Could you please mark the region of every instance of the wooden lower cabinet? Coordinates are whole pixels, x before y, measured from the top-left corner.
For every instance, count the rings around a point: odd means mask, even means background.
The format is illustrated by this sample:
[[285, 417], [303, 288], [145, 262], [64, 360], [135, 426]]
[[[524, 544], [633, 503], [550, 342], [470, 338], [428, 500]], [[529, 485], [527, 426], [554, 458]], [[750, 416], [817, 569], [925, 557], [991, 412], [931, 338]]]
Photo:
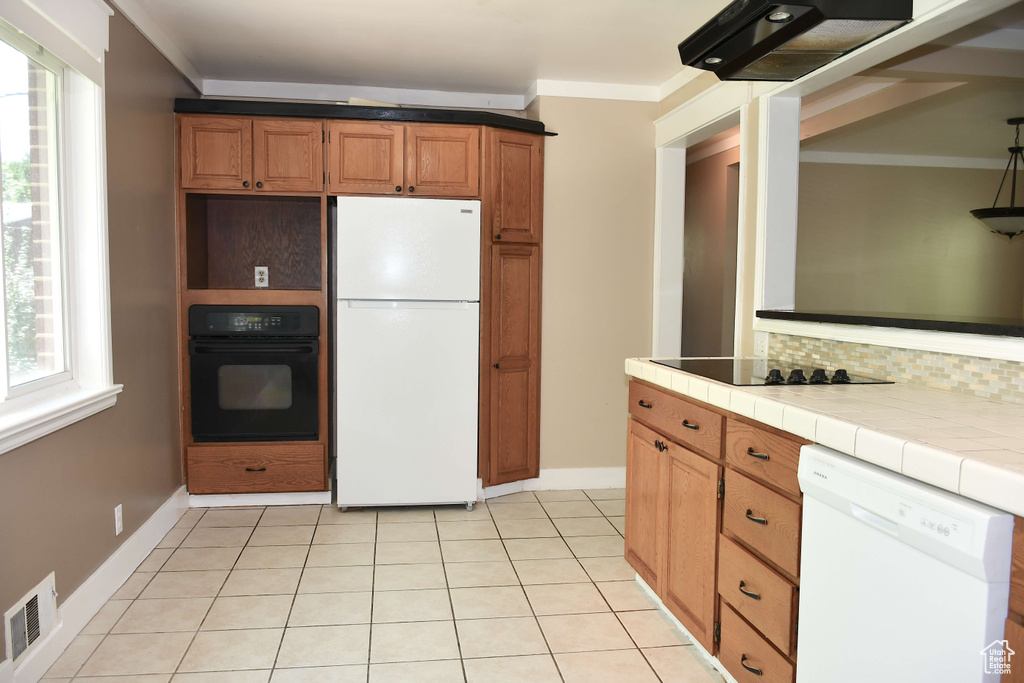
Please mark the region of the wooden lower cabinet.
[[667, 477], [664, 503], [667, 519], [665, 530], [665, 566], [662, 584], [661, 597], [668, 608], [696, 639], [709, 651], [713, 650], [717, 598], [716, 581], [718, 529], [720, 524], [718, 489], [721, 473], [720, 466], [674, 443], [668, 443], [665, 452], [667, 456]]
[[625, 544], [625, 558], [650, 587], [660, 594], [660, 580], [662, 560], [662, 539], [665, 535], [666, 510], [664, 485], [666, 478], [663, 473], [666, 463], [659, 446], [662, 442], [658, 434], [634, 421], [629, 419], [628, 428]]
[[496, 245], [491, 248], [491, 283], [489, 301], [489, 375], [487, 384], [489, 392], [489, 414], [488, 483], [492, 485], [539, 476], [540, 292], [540, 248], [536, 246]]
[[218, 446], [191, 446], [186, 449], [189, 494], [212, 494], [322, 491], [328, 488], [323, 444], [318, 443], [305, 444], [245, 444]]
[[[797, 437], [644, 383], [633, 380], [630, 387], [625, 523], [625, 558], [697, 642], [713, 653], [738, 681], [794, 682], [798, 604], [801, 499], [791, 488], [802, 442]], [[679, 428], [684, 419], [710, 429], [695, 440], [696, 429]]]

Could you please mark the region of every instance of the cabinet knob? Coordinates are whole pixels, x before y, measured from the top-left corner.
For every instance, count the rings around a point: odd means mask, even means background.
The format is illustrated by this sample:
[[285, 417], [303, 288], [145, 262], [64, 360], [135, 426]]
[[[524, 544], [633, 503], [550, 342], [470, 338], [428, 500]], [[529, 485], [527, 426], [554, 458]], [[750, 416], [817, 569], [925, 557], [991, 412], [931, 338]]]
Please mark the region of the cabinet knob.
[[767, 518], [753, 516], [753, 511], [750, 509], [748, 509], [745, 515], [747, 519], [755, 523], [762, 525], [767, 525]]
[[415, 189], [413, 185], [412, 187], [411, 184], [408, 188], [409, 193], [410, 192], [414, 192]]
[[498, 363], [496, 363], [492, 366], [496, 369], [500, 369], [500, 364]]
[[739, 584], [739, 591], [746, 596], [752, 599], [757, 600], [761, 599], [759, 594], [757, 593], [746, 590], [746, 586], [745, 581], [741, 580]]
[[746, 453], [750, 456], [763, 461], [767, 461], [770, 460], [770, 456], [766, 453], [755, 452], [753, 448], [749, 447]]
[[400, 186], [396, 186], [395, 189], [396, 192], [400, 192], [402, 191], [402, 187], [399, 185]]
[[747, 659], [747, 655], [743, 654], [741, 657], [741, 664], [743, 668], [757, 676], [762, 676], [762, 670], [749, 666], [745, 663]]
[[501, 234], [499, 233], [500, 234], [496, 234], [495, 237], [496, 240], [501, 240], [502, 238]]
[[244, 186], [242, 187], [249, 187], [249, 182], [247, 181], [243, 181], [242, 185]]
[[261, 188], [263, 186], [262, 182], [257, 182], [256, 185], [257, 188]]

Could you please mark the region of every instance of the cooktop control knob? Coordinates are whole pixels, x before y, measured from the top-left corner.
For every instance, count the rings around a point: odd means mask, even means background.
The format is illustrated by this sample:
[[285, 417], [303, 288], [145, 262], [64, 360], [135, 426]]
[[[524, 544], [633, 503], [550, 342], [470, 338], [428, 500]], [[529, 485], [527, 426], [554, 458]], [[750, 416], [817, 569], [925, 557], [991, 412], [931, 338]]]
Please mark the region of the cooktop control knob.
[[778, 369], [770, 369], [764, 383], [767, 385], [776, 385], [783, 384], [785, 381], [780, 370]]
[[787, 384], [803, 384], [807, 382], [807, 380], [802, 370], [800, 369], [795, 369], [791, 371], [791, 372], [787, 380]]
[[826, 373], [824, 369], [819, 368], [813, 370], [811, 377], [809, 379], [809, 384], [826, 384], [829, 380]]
[[834, 374], [831, 380], [831, 383], [836, 384], [847, 384], [852, 383], [848, 375], [847, 370], [843, 369], [837, 369]]

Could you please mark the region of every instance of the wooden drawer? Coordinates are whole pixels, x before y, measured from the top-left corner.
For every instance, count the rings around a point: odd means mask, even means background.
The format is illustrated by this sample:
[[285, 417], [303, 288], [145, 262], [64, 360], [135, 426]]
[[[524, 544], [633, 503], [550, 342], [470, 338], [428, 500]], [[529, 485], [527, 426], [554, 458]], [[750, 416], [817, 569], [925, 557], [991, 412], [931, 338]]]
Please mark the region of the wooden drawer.
[[795, 683], [795, 667], [789, 660], [777, 651], [726, 604], [721, 604], [721, 640], [718, 655], [720, 661], [739, 683]]
[[322, 491], [327, 490], [323, 444], [315, 443], [298, 445], [262, 445], [192, 446], [187, 448], [188, 491], [193, 494]]
[[1016, 516], [1013, 536], [1012, 561], [1010, 587], [1010, 593], [1009, 610], [1024, 617], [1024, 519]]
[[729, 535], [735, 537], [794, 577], [798, 576], [801, 512], [800, 505], [738, 473], [727, 469], [725, 476], [725, 488], [723, 522], [723, 530]]
[[631, 414], [677, 442], [708, 457], [720, 459], [724, 416], [699, 406], [676, 395], [665, 392], [631, 380], [629, 394]]
[[797, 590], [790, 582], [727, 537], [721, 536], [719, 543], [718, 590], [722, 598], [784, 653], [793, 654], [795, 646], [795, 628], [797, 609]]
[[797, 470], [800, 447], [808, 442], [791, 439], [737, 420], [728, 418], [726, 429], [726, 445], [725, 454], [727, 461], [737, 469], [762, 482], [776, 487], [797, 496], [801, 495], [797, 478]]

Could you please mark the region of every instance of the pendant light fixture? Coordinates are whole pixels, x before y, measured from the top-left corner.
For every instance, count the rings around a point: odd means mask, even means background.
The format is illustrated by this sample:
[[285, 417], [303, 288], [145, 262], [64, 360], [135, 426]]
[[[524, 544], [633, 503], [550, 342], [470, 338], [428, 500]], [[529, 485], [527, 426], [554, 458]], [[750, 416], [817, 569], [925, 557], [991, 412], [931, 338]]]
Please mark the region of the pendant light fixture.
[[[971, 214], [985, 224], [992, 232], [1004, 235], [1011, 239], [1016, 236], [1024, 233], [1024, 206], [1016, 206], [1016, 186], [1018, 163], [1024, 168], [1024, 150], [1021, 146], [1020, 139], [1020, 129], [1024, 121], [1024, 117], [1010, 119], [1006, 122], [1012, 126], [1016, 126], [1016, 135], [1014, 146], [1009, 149], [1010, 157], [992, 207], [988, 208], [972, 210]], [[1010, 188], [1010, 199], [1009, 206], [998, 206], [999, 198], [1012, 165], [1013, 170]]]

